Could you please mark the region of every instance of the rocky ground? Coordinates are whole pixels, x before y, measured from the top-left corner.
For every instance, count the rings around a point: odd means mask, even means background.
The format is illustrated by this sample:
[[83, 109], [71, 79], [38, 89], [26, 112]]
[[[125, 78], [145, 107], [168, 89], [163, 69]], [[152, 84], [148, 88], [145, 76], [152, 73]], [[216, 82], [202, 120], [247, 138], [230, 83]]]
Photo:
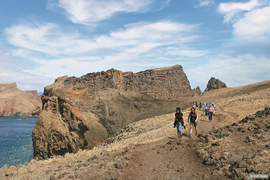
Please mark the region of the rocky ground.
[[[198, 179], [248, 179], [249, 174], [254, 174], [269, 173], [270, 158], [269, 155], [269, 135], [270, 121], [269, 117], [270, 109], [266, 108], [265, 110], [257, 112], [255, 115], [249, 116], [236, 123], [218, 128], [223, 119], [221, 110], [217, 110], [213, 122], [209, 122], [203, 112], [199, 110], [199, 133], [198, 137], [193, 134], [190, 138], [188, 137], [189, 131], [189, 125], [183, 131], [183, 137], [178, 139], [176, 135], [176, 129], [172, 128], [174, 113], [169, 114], [146, 119], [128, 125], [113, 137], [108, 139], [105, 143], [96, 147], [89, 151], [84, 150], [74, 154], [67, 153], [64, 157], [58, 156], [45, 160], [33, 160], [25, 165], [6, 167], [0, 168], [0, 179], [42, 179], [46, 180], [61, 179], [74, 179], [78, 180], [101, 179], [105, 180], [117, 179], [121, 180], [132, 179], [185, 179], [189, 180]], [[185, 121], [187, 119], [189, 109], [184, 112]]]
[[[154, 179], [228, 179], [222, 174], [212, 174], [217, 166], [203, 164], [203, 160], [197, 154], [197, 146], [199, 138], [193, 134], [190, 138], [187, 136], [189, 133], [189, 125], [183, 131], [183, 137], [180, 139], [176, 138], [176, 129], [173, 128], [173, 123], [174, 113], [143, 120], [133, 123], [125, 127], [117, 134], [113, 137], [107, 140], [104, 144], [100, 145], [89, 151], [80, 151], [75, 154], [71, 154], [67, 153], [64, 157], [60, 156], [56, 156], [50, 159], [44, 160], [33, 160], [25, 165], [6, 167], [0, 168], [0, 179], [78, 179]], [[206, 132], [219, 123], [220, 119], [217, 115], [213, 122], [209, 122], [206, 117], [200, 112], [199, 132], [202, 133]], [[184, 111], [185, 121], [189, 111]]]
[[262, 111], [258, 111], [255, 115], [249, 116], [243, 119], [239, 122], [220, 128], [214, 129], [206, 134], [199, 134], [198, 150], [197, 151], [199, 155], [203, 160], [203, 163], [207, 165], [214, 165], [216, 169], [212, 171], [212, 175], [224, 175], [231, 179], [245, 179], [249, 177], [249, 174], [266, 174], [270, 175], [270, 135], [269, 131], [270, 127], [270, 108], [266, 108]]

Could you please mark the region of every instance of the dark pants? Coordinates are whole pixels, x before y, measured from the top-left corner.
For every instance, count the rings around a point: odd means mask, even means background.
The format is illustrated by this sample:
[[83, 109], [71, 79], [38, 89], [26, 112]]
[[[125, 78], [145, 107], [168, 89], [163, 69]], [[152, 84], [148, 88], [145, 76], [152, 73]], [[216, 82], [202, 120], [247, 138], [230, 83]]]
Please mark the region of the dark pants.
[[209, 120], [213, 121], [212, 120], [212, 118], [213, 112], [209, 112]]
[[207, 115], [207, 110], [205, 110], [205, 114], [207, 117], [208, 113]]

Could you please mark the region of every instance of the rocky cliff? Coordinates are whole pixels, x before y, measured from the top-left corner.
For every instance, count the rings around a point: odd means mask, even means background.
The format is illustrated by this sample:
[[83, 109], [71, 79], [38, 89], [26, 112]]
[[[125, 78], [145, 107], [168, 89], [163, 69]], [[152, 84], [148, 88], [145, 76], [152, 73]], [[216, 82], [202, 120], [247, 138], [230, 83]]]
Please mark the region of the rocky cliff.
[[105, 72], [90, 73], [83, 76], [79, 78], [74, 77], [66, 78], [64, 84], [67, 85], [72, 85], [83, 84], [88, 87], [96, 88], [100, 89], [111, 88], [124, 91], [130, 91], [137, 92], [141, 94], [147, 94], [155, 98], [164, 99], [174, 99], [180, 97], [194, 95], [195, 92], [191, 90], [190, 84], [185, 73], [180, 65], [174, 65], [176, 66], [165, 68], [160, 68], [138, 72], [139, 73], [128, 72], [124, 72], [113, 69], [111, 69]]
[[128, 72], [124, 72], [113, 69], [96, 73], [89, 73], [79, 78], [66, 76], [56, 79], [54, 84], [45, 87], [42, 97], [42, 110], [33, 131], [32, 139], [33, 139], [34, 156], [40, 158], [46, 158], [55, 155], [63, 155], [68, 152], [72, 153], [76, 152], [80, 149], [89, 149], [106, 139], [117, 132], [123, 127], [132, 122], [157, 115], [173, 112], [177, 106], [181, 106], [179, 102], [168, 100], [169, 99], [191, 95], [195, 93], [191, 88], [188, 80], [180, 64], [172, 67], [142, 71], [137, 73]]
[[208, 81], [207, 86], [207, 87], [204, 92], [210, 91], [216, 89], [227, 88], [226, 84], [218, 79], [217, 79], [213, 77], [210, 77], [212, 78]]
[[201, 90], [199, 86], [198, 86], [192, 90], [195, 92], [195, 95], [199, 95], [199, 97], [202, 93]]
[[18, 89], [16, 83], [11, 83], [9, 84], [0, 84], [0, 116], [27, 116], [38, 115], [38, 114], [41, 109], [41, 105], [42, 105], [40, 96], [37, 93], [37, 91], [22, 91]]

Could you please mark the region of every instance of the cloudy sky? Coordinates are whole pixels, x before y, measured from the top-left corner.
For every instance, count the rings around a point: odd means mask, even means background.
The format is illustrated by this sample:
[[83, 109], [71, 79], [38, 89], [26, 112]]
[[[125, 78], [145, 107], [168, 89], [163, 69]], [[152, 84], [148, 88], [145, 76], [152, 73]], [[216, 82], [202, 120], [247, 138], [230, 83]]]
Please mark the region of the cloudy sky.
[[45, 86], [52, 84], [56, 78], [65, 75], [79, 77], [90, 72], [96, 72], [113, 68], [123, 71], [131, 71], [136, 72], [161, 67], [168, 67], [177, 64], [182, 65], [193, 89], [197, 86], [204, 90], [209, 79], [215, 77], [226, 83], [230, 87], [240, 86], [270, 79], [270, 0], [132, 0], [0, 0], [0, 83], [7, 83], [16, 82], [19, 89], [24, 90], [37, 90], [41, 93]]

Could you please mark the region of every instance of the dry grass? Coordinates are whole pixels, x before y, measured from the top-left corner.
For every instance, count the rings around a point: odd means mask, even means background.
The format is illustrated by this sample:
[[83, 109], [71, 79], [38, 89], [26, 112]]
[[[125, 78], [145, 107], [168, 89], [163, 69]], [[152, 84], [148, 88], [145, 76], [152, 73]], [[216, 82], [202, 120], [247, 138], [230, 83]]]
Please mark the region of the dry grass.
[[[73, 154], [66, 153], [65, 156], [58, 156], [45, 160], [39, 161], [34, 159], [25, 165], [7, 167], [5, 166], [0, 169], [0, 179], [2, 174], [8, 172], [16, 172], [12, 179], [41, 179], [47, 176], [46, 171], [56, 171], [58, 174], [62, 172], [57, 172], [60, 166], [67, 169], [69, 168], [73, 169], [84, 168], [82, 165], [85, 161], [96, 156], [101, 158], [102, 154], [118, 152], [128, 149], [132, 151], [132, 147], [141, 144], [147, 144], [159, 141], [172, 136], [176, 138], [176, 131], [173, 127], [174, 117], [174, 113], [163, 115], [138, 121], [129, 125], [130, 131], [125, 131], [117, 136], [122, 138], [120, 138], [113, 143], [109, 144], [102, 144], [90, 150], [81, 150], [77, 153]], [[256, 111], [264, 109], [264, 107], [269, 106], [270, 98], [270, 88], [262, 88], [257, 90], [248, 86], [251, 90], [241, 94], [237, 93], [233, 94], [233, 92], [243, 91], [244, 87], [223, 89], [211, 91], [196, 99], [187, 99], [186, 103], [190, 103], [194, 101], [203, 102], [214, 102], [217, 106], [216, 116], [221, 120], [218, 126], [224, 126], [240, 120], [248, 115], [254, 114]], [[185, 109], [183, 113], [186, 121], [188, 116], [189, 110]], [[222, 144], [228, 144], [232, 145], [231, 141], [228, 139]], [[183, 130], [187, 132], [189, 129]]]
[[202, 102], [214, 102], [217, 107], [216, 113], [224, 118], [223, 125], [227, 125], [239, 121], [247, 116], [255, 113], [260, 110], [262, 110], [269, 105], [270, 99], [270, 81], [266, 81], [262, 82], [244, 86], [233, 88], [227, 88], [215, 90], [206, 93], [202, 96], [195, 99], [188, 100], [191, 102], [193, 101]]
[[[63, 156], [55, 156], [52, 158], [44, 160], [37, 160], [33, 159], [25, 165], [21, 165], [16, 167], [13, 166], [9, 167], [1, 167], [0, 172], [16, 171], [17, 175], [13, 179], [29, 179], [36, 178], [34, 174], [39, 174], [39, 178], [45, 177], [47, 171], [56, 171], [59, 166], [68, 166], [72, 168], [80, 167], [85, 161], [96, 156], [96, 157], [101, 158], [102, 156], [101, 154], [111, 153], [124, 151], [126, 149], [132, 150], [133, 146], [141, 144], [147, 144], [155, 142], [162, 140], [171, 136], [176, 136], [175, 128], [174, 130], [173, 126], [174, 118], [174, 113], [164, 115], [160, 116], [157, 116], [136, 122], [129, 125], [133, 129], [128, 132], [124, 132], [120, 134], [122, 138], [110, 144], [102, 144], [93, 148], [92, 150], [81, 150], [75, 154], [67, 153]], [[185, 119], [188, 115], [188, 111], [183, 112]]]

